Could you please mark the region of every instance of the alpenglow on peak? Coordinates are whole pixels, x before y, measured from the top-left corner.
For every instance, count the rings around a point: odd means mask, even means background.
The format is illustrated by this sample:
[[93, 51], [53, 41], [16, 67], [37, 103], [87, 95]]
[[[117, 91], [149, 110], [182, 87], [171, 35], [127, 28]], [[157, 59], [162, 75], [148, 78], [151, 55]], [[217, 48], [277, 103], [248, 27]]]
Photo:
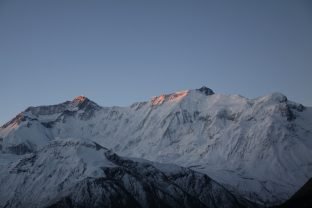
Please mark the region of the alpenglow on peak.
[[88, 100], [88, 98], [82, 95], [78, 96], [76, 96], [73, 100], [73, 102], [85, 102], [83, 101]]

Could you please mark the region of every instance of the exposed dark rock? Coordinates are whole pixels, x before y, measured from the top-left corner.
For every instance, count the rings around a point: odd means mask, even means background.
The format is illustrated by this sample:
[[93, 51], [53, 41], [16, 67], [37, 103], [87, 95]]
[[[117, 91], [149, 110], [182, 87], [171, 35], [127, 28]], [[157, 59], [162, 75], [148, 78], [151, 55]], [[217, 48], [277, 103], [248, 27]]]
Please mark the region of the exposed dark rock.
[[281, 205], [274, 208], [311, 208], [312, 206], [312, 179], [310, 179], [307, 183], [294, 194], [291, 198]]
[[53, 114], [60, 113], [64, 111], [68, 108], [68, 106], [70, 103], [70, 101], [66, 101], [66, 102], [60, 104], [44, 106], [36, 107], [30, 107], [25, 110], [25, 112], [29, 112], [36, 116], [41, 115], [48, 115]]
[[282, 116], [286, 117], [287, 121], [292, 121], [296, 119], [296, 116], [289, 105], [285, 104], [286, 105], [282, 105], [280, 108], [280, 109]]
[[45, 127], [48, 128], [52, 128], [54, 123], [55, 122], [44, 122], [40, 123]]
[[205, 94], [206, 95], [211, 95], [215, 94], [213, 90], [204, 86], [198, 89], [197, 90]]
[[32, 152], [31, 148], [29, 148], [26, 144], [22, 143], [24, 144], [20, 144], [13, 146], [7, 147], [8, 152], [15, 153], [13, 154], [21, 155]]
[[292, 109], [297, 111], [300, 112], [304, 111], [306, 108], [306, 107], [301, 104], [288, 104], [288, 106]]

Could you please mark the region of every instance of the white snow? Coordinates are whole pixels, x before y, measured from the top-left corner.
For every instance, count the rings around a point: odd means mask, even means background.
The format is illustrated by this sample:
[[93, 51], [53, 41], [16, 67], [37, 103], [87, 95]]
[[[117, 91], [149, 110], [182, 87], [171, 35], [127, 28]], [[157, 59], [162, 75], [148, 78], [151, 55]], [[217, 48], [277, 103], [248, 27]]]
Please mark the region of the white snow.
[[[254, 99], [248, 99], [239, 95], [230, 95], [214, 94], [208, 96], [196, 90], [188, 90], [180, 92], [154, 97], [148, 102], [136, 103], [129, 107], [107, 107], [99, 109], [90, 119], [84, 120], [79, 118], [84, 111], [75, 109], [76, 113], [72, 116], [64, 115], [60, 112], [49, 115], [36, 115], [37, 121], [25, 121], [18, 125], [14, 124], [0, 130], [0, 137], [4, 137], [3, 144], [4, 152], [8, 146], [25, 142], [35, 149], [41, 148], [55, 138], [75, 138], [90, 139], [104, 146], [112, 149], [119, 154], [124, 156], [141, 158], [163, 163], [171, 163], [192, 168], [207, 174], [219, 182], [253, 200], [270, 204], [274, 204], [285, 200], [306, 182], [312, 175], [312, 108], [308, 107], [301, 112], [295, 109], [291, 110], [296, 118], [292, 121], [287, 120], [287, 104], [299, 105], [289, 101], [283, 94], [275, 93]], [[44, 127], [39, 122], [56, 121], [51, 128]], [[89, 174], [93, 175], [96, 170], [91, 168]], [[27, 122], [32, 125], [27, 127]]]

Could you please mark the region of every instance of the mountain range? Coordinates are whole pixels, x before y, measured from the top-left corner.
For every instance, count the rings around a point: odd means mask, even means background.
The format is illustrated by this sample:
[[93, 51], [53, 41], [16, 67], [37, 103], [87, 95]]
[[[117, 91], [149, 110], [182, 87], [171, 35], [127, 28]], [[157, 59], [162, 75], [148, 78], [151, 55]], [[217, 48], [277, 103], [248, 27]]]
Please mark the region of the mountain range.
[[156, 96], [148, 101], [135, 103], [127, 107], [103, 107], [83, 96], [78, 96], [74, 100], [55, 105], [32, 107], [26, 109], [0, 128], [0, 164], [1, 168], [0, 185], [0, 207], [53, 207], [99, 207], [123, 207], [128, 204], [134, 207], [250, 207], [279, 205], [286, 201], [312, 177], [312, 108], [288, 100], [286, 96], [280, 93], [274, 93], [253, 99], [249, 99], [239, 95], [231, 95], [217, 94], [206, 86], [193, 90], [189, 90]]

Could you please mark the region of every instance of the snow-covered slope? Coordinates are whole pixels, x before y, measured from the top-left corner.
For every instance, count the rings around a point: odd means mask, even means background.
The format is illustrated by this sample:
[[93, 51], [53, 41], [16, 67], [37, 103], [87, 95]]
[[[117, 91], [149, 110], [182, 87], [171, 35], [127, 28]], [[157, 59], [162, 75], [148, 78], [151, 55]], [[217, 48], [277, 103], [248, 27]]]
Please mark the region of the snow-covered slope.
[[183, 91], [155, 97], [147, 102], [139, 102], [127, 107], [101, 107], [88, 99], [81, 96], [61, 104], [52, 106], [30, 107], [0, 129], [0, 143], [3, 152], [22, 154], [35, 151], [47, 144], [52, 140], [66, 138], [88, 138], [114, 151], [123, 156], [142, 158], [159, 162], [167, 162], [195, 169], [207, 174], [233, 191], [243, 195], [254, 201], [269, 204], [277, 204], [287, 199], [312, 176], [312, 109], [287, 100], [286, 96], [276, 93], [254, 99], [250, 99], [237, 95], [228, 95], [216, 94], [208, 88], [204, 87], [199, 89]]
[[35, 208], [48, 207], [171, 207], [245, 207], [253, 205], [244, 200], [237, 198], [224, 188], [204, 174], [197, 173], [191, 170], [173, 165], [168, 165], [120, 157], [103, 147], [91, 141], [78, 139], [64, 139], [51, 142], [38, 151], [22, 156], [16, 161], [9, 164], [7, 169], [1, 169], [0, 180], [0, 207], [17, 208], [31, 207]]

